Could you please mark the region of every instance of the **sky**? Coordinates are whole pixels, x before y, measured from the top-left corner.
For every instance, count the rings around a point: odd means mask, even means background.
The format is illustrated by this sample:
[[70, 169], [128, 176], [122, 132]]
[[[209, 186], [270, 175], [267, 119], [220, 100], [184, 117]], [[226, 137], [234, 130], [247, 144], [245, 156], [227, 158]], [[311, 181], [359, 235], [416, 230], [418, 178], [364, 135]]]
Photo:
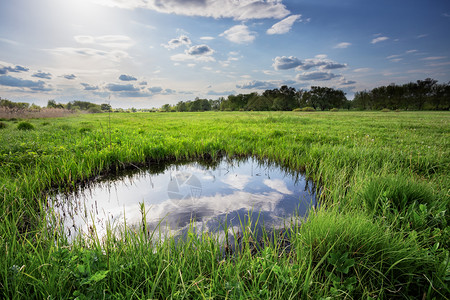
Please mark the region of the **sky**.
[[312, 86], [325, 86], [343, 90], [351, 100], [355, 92], [393, 83], [401, 84], [430, 77], [442, 83], [450, 81], [450, 0], [377, 0], [102, 0], [2, 0], [0, 4], [0, 98], [45, 105], [49, 99], [64, 103], [75, 100], [109, 103], [115, 108], [149, 108], [200, 98], [215, 99], [232, 94], [260, 92], [286, 85], [301, 89], [308, 89]]

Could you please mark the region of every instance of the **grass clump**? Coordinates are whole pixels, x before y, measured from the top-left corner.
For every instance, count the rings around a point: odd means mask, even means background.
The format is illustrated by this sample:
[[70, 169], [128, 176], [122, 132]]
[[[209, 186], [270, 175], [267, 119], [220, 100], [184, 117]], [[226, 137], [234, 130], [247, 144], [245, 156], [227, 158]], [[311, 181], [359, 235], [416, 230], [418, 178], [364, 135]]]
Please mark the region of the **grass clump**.
[[391, 110], [387, 108], [383, 108], [382, 110], [381, 108], [381, 112], [390, 112]]
[[330, 112], [337, 112], [340, 110], [337, 108], [334, 108], [330, 109]]
[[391, 176], [373, 178], [365, 188], [362, 194], [362, 197], [369, 211], [374, 212], [380, 212], [386, 209], [390, 209], [395, 213], [402, 213], [415, 203], [418, 204], [430, 205], [435, 202], [435, 197], [432, 190], [426, 184], [415, 182], [409, 179], [399, 175], [395, 176], [389, 175]]
[[[303, 257], [310, 257], [308, 270], [309, 282], [316, 282], [318, 288], [328, 295], [340, 298], [348, 297], [361, 299], [372, 298], [388, 299], [395, 298], [407, 298], [427, 294], [430, 286], [426, 278], [418, 274], [427, 274], [431, 276], [437, 272], [446, 273], [439, 261], [436, 261], [420, 248], [416, 241], [407, 237], [383, 224], [357, 212], [340, 212], [334, 208], [327, 211], [320, 211], [310, 216], [308, 221], [301, 226], [296, 237], [304, 247], [297, 249], [298, 258]], [[441, 293], [445, 293], [445, 288], [441, 285]], [[310, 289], [314, 286], [304, 286]], [[404, 283], [408, 283], [407, 289]]]
[[28, 122], [24, 121], [25, 122], [20, 122], [17, 127], [18, 130], [26, 130], [24, 131], [33, 130], [35, 129], [34, 125]]

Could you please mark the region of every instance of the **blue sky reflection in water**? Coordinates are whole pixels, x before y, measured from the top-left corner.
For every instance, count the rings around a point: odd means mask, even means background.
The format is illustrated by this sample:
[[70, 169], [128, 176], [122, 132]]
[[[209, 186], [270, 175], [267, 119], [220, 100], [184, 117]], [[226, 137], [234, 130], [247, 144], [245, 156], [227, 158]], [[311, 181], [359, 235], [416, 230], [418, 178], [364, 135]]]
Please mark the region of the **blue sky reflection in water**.
[[161, 168], [156, 172], [151, 170], [114, 178], [103, 178], [89, 188], [67, 196], [56, 196], [54, 204], [63, 219], [64, 226], [72, 239], [80, 230], [87, 234], [89, 226], [95, 225], [98, 235], [104, 235], [108, 223], [119, 227], [126, 218], [127, 226], [134, 226], [140, 228], [142, 217], [140, 203], [144, 203], [147, 213], [147, 224], [150, 231], [156, 228], [161, 221], [162, 232], [176, 235], [187, 230], [192, 217], [197, 229], [213, 232], [220, 231], [226, 221], [230, 229], [239, 230], [239, 218], [243, 221], [251, 211], [254, 222], [259, 217], [259, 223], [270, 229], [283, 227], [285, 221], [293, 217], [297, 212], [300, 217], [305, 215], [310, 208], [316, 204], [313, 182], [307, 180], [300, 174], [289, 173], [272, 164], [261, 163], [253, 159], [247, 159], [241, 162], [222, 160], [214, 166], [207, 167], [196, 162], [180, 165], [170, 165]]

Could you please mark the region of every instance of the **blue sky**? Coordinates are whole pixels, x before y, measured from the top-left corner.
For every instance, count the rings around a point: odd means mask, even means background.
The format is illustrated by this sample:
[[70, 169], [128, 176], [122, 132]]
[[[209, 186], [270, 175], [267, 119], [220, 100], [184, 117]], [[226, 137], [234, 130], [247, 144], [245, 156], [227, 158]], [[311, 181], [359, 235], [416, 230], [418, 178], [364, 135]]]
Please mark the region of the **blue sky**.
[[84, 100], [100, 103], [109, 102], [115, 107], [151, 108], [197, 97], [214, 99], [231, 94], [258, 92], [285, 85], [307, 89], [313, 85], [343, 89], [351, 99], [354, 92], [392, 83], [400, 84], [430, 77], [442, 82], [450, 81], [450, 0], [398, 0], [394, 1], [336, 0], [89, 0], [15, 0], [0, 2], [0, 97], [44, 105], [52, 98], [63, 103], [74, 100]]

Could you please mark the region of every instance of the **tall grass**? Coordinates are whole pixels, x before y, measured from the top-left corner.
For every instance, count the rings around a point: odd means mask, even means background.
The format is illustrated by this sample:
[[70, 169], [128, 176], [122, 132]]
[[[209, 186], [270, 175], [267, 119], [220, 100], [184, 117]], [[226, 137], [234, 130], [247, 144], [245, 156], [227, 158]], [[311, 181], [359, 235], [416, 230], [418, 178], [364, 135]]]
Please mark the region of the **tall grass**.
[[[445, 112], [386, 114], [380, 112], [362, 113], [313, 113], [291, 112], [211, 113], [135, 114], [114, 114], [109, 121], [108, 115], [84, 115], [65, 119], [29, 120], [36, 130], [20, 131], [13, 121], [3, 121], [7, 126], [0, 131], [0, 198], [1, 202], [0, 229], [0, 292], [4, 298], [225, 298], [318, 298], [323, 297], [346, 298], [448, 298], [448, 241], [450, 237], [448, 222], [449, 196], [449, 114]], [[61, 228], [47, 226], [52, 217], [48, 213], [46, 196], [56, 190], [68, 190], [104, 172], [114, 172], [132, 166], [146, 166], [158, 160], [177, 159], [215, 158], [221, 156], [253, 156], [266, 159], [295, 170], [303, 170], [318, 183], [321, 189], [321, 210], [310, 214], [308, 220], [301, 225], [293, 223], [282, 237], [266, 232], [263, 236], [264, 247], [255, 247], [259, 239], [250, 232], [242, 232], [242, 246], [232, 253], [225, 251], [224, 244], [215, 236], [205, 233], [199, 236], [193, 228], [184, 240], [165, 239], [155, 242], [142, 231], [111, 226], [105, 239], [92, 234], [69, 243]]]

